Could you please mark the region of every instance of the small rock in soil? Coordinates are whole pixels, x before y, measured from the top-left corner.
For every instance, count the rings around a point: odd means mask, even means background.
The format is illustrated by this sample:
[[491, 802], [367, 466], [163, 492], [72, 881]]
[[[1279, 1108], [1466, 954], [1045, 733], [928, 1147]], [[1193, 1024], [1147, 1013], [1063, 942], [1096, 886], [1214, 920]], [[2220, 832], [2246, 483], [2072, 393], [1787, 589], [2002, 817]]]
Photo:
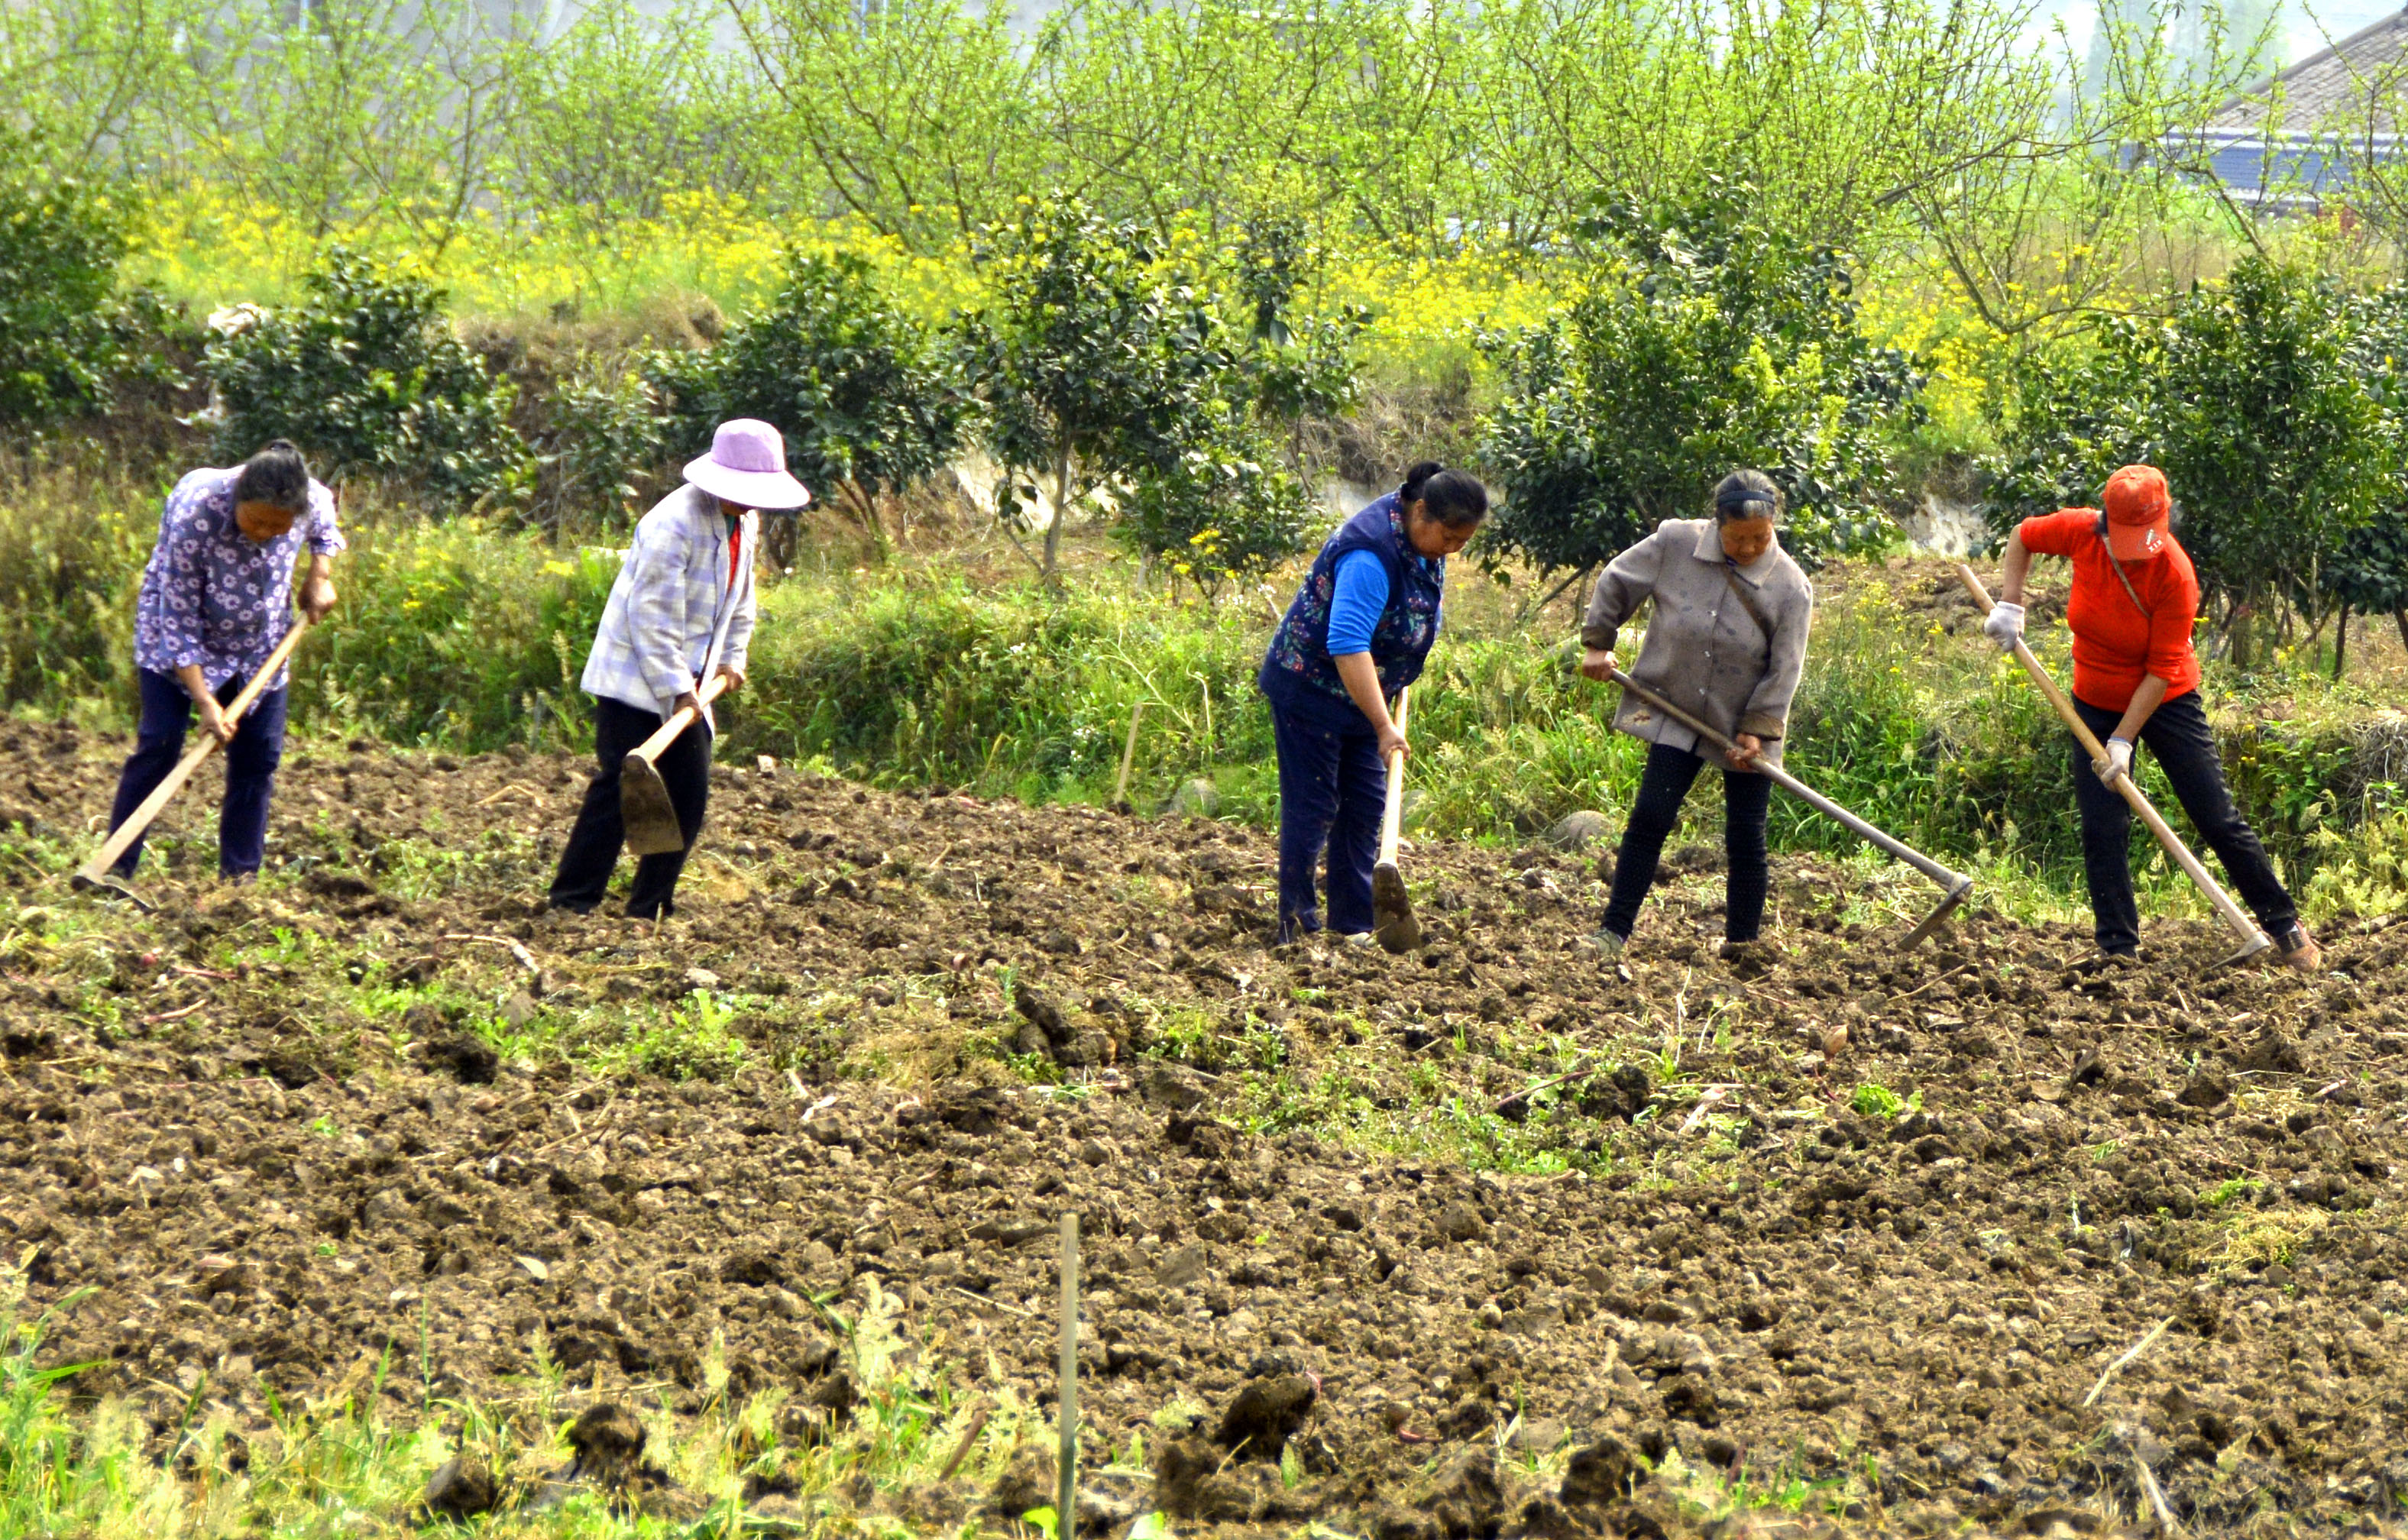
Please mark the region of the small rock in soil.
[[1155, 1498], [1163, 1512], [1173, 1518], [1214, 1523], [1245, 1521], [1253, 1508], [1252, 1492], [1226, 1472], [1227, 1458], [1222, 1449], [1201, 1439], [1185, 1437], [1168, 1440], [1162, 1445], [1154, 1459]]
[[2278, 1031], [2270, 1029], [2261, 1034], [2242, 1056], [2238, 1067], [2247, 1071], [2296, 1074], [2304, 1072], [2305, 1064], [2298, 1045]]
[[1163, 1288], [1182, 1288], [1191, 1286], [1203, 1278], [1207, 1271], [1206, 1253], [1201, 1244], [1192, 1243], [1170, 1251], [1156, 1267], [1154, 1276], [1155, 1286]]
[[642, 1424], [631, 1410], [616, 1403], [603, 1402], [588, 1407], [573, 1423], [567, 1436], [576, 1456], [569, 1474], [591, 1477], [623, 1474], [639, 1461], [647, 1436]]
[[1421, 1504], [1449, 1540], [1485, 1540], [1497, 1533], [1503, 1502], [1492, 1449], [1475, 1447], [1454, 1456], [1441, 1465]]
[[1487, 1226], [1476, 1209], [1467, 1203], [1458, 1201], [1445, 1206], [1437, 1217], [1435, 1223], [1440, 1233], [1451, 1241], [1467, 1242], [1481, 1239], [1486, 1234]]
[[481, 1462], [461, 1455], [440, 1465], [428, 1479], [422, 1498], [426, 1511], [433, 1516], [462, 1520], [492, 1511], [497, 1504], [499, 1489], [493, 1474]]
[[1157, 1061], [1145, 1082], [1146, 1100], [1177, 1111], [1192, 1110], [1208, 1099], [1202, 1077], [1191, 1069], [1164, 1061]]
[[[428, 1067], [449, 1069], [462, 1084], [490, 1084], [494, 1078], [499, 1067], [499, 1055], [493, 1047], [472, 1034], [454, 1034], [429, 1048], [427, 1056]], [[516, 1027], [523, 1022], [512, 1022]]]
[[1571, 1506], [1598, 1506], [1626, 1499], [1640, 1468], [1630, 1450], [1610, 1435], [1573, 1452], [1568, 1463], [1559, 1491], [1560, 1500]]
[[1569, 814], [1551, 826], [1542, 836], [1547, 844], [1560, 850], [1579, 851], [1611, 832], [1610, 821], [1604, 814], [1587, 809]]

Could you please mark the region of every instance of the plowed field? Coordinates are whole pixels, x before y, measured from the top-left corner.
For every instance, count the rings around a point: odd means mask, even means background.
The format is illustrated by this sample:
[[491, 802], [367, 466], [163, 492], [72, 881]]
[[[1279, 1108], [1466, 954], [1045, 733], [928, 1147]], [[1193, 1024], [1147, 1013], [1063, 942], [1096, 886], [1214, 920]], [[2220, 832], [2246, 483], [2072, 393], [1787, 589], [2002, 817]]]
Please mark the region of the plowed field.
[[[396, 1419], [516, 1398], [551, 1373], [573, 1409], [611, 1401], [691, 1416], [735, 1398], [775, 1409], [748, 1495], [763, 1516], [888, 1515], [929, 1532], [1045, 1501], [1060, 1214], [1083, 1216], [1083, 1421], [1096, 1476], [1091, 1533], [1158, 1504], [1182, 1533], [1225, 1526], [1405, 1537], [1667, 1532], [1736, 1512], [1903, 1531], [2184, 1526], [2200, 1532], [2366, 1524], [2408, 1492], [2408, 1238], [2400, 1233], [2408, 924], [2337, 927], [2321, 978], [2200, 968], [2228, 948], [2201, 926], [2154, 929], [2141, 967], [2090, 963], [2085, 931], [1974, 915], [1913, 956], [1885, 948], [1936, 895], [1919, 878], [1777, 857], [1771, 956], [1741, 977], [1715, 956], [1721, 880], [1711, 849], [1680, 851], [1618, 975], [1575, 950], [1595, 921], [1599, 853], [1424, 846], [1406, 858], [1433, 944], [1405, 960], [1341, 947], [1269, 948], [1269, 836], [1210, 822], [891, 794], [779, 769], [724, 770], [678, 918], [656, 927], [542, 912], [540, 889], [584, 777], [568, 759], [302, 749], [283, 775], [265, 882], [216, 884], [206, 776], [139, 883], [155, 914], [70, 896], [52, 870], [105, 811], [118, 742], [22, 726], [0, 731], [0, 822], [24, 826], [0, 870], [0, 1241], [27, 1265], [35, 1308], [67, 1300], [43, 1348], [82, 1397], [125, 1399], [165, 1440], [204, 1408], [255, 1440], [277, 1405], [380, 1397]], [[953, 1476], [796, 1489], [777, 1462], [890, 1416], [899, 1397], [928, 1407], [936, 1444], [982, 1426]]]

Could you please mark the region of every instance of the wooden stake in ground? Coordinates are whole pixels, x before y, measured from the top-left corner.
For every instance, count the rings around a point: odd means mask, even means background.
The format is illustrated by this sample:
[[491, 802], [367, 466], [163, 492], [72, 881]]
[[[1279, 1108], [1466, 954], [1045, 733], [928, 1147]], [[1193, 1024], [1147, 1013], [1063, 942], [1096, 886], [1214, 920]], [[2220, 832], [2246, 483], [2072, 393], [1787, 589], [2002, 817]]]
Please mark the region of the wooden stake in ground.
[[1115, 810], [1125, 812], [1130, 810], [1126, 799], [1126, 789], [1132, 768], [1140, 724], [1146, 702], [1141, 699], [1134, 704], [1123, 753], [1118, 769], [1111, 806]]
[[[2241, 949], [2223, 962], [2236, 962], [2269, 948], [2273, 944], [2221, 887], [2156, 810], [2128, 773], [2117, 777], [2113, 786], [2200, 890], [2242, 943]], [[2107, 751], [2066, 695], [2024, 642], [2019, 638], [2014, 648], [2014, 655], [2096, 765], [2107, 762]], [[1956, 574], [1985, 616], [1993, 606], [1991, 596], [1969, 565], [1955, 563]]]
[[[191, 749], [158, 786], [108, 837], [90, 860], [72, 876], [71, 886], [79, 889], [113, 884], [108, 872], [141, 835], [204, 762], [222, 746], [214, 734], [203, 732], [200, 743]], [[267, 659], [224, 709], [224, 715], [238, 726], [267, 682], [279, 675], [312, 622], [305, 615], [297, 620]]]
[[[1419, 947], [1423, 936], [1397, 862], [1400, 841], [1401, 799], [1405, 754], [1399, 752], [1390, 755], [1386, 768], [1387, 781], [1377, 863], [1373, 873], [1374, 935], [1383, 948], [1393, 954], [1402, 955]], [[1410, 686], [1398, 691], [1393, 718], [1399, 734], [1406, 731]]]
[[1078, 1436], [1077, 1359], [1079, 1215], [1074, 1211], [1062, 1216], [1060, 1379], [1057, 1404], [1059, 1440], [1056, 1514], [1058, 1540], [1073, 1540], [1076, 1523]]

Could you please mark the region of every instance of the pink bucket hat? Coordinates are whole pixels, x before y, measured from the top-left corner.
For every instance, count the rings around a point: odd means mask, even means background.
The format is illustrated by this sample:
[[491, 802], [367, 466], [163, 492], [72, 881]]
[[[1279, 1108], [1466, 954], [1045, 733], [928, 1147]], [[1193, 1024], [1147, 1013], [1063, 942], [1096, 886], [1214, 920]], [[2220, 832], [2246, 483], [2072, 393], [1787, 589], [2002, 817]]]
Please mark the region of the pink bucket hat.
[[774, 510], [801, 508], [812, 501], [810, 491], [787, 472], [782, 437], [776, 428], [760, 420], [738, 419], [718, 425], [711, 452], [686, 464], [683, 479], [718, 497], [749, 508]]

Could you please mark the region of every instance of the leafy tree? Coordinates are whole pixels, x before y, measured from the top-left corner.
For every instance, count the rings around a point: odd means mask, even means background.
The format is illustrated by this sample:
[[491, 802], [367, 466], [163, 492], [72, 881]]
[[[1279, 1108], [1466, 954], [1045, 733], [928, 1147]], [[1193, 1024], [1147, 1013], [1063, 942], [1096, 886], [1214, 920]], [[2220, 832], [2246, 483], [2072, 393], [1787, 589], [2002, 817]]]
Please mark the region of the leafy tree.
[[1161, 270], [1161, 252], [1133, 223], [1108, 221], [1078, 198], [1054, 196], [1027, 205], [1014, 223], [987, 231], [980, 253], [992, 277], [993, 307], [963, 319], [963, 335], [971, 377], [991, 415], [990, 446], [1024, 503], [1034, 502], [1038, 478], [1050, 482], [1053, 506], [1039, 565], [1049, 579], [1058, 571], [1060, 539], [1068, 510], [1102, 479], [1177, 467], [1197, 426], [1224, 400], [1235, 356], [1207, 297]]
[[1304, 287], [1326, 259], [1326, 252], [1309, 240], [1299, 220], [1273, 217], [1251, 223], [1234, 253], [1234, 288], [1252, 329], [1238, 361], [1256, 416], [1287, 433], [1290, 464], [1302, 471], [1301, 428], [1308, 417], [1339, 417], [1352, 410], [1360, 395], [1354, 347], [1370, 321], [1368, 309], [1347, 304], [1329, 315], [1308, 314], [1297, 302]]
[[1295, 471], [1274, 464], [1243, 418], [1224, 405], [1165, 463], [1153, 464], [1135, 479], [1114, 532], [1125, 543], [1164, 563], [1174, 577], [1193, 579], [1210, 599], [1217, 599], [1225, 583], [1254, 579], [1302, 548], [1319, 508], [1308, 487]]
[[1884, 452], [1883, 429], [1920, 419], [1920, 378], [1905, 354], [1873, 346], [1859, 333], [1847, 258], [1766, 226], [1751, 213], [1751, 189], [1719, 186], [1693, 207], [1648, 213], [1627, 206], [1590, 224], [1592, 264], [1579, 297], [1534, 328], [1485, 335], [1483, 346], [1503, 374], [1502, 399], [1482, 422], [1481, 462], [1507, 485], [1507, 497], [1491, 520], [1484, 549], [1491, 563], [1517, 554], [1544, 571], [1583, 571], [1608, 560], [1666, 519], [1697, 514], [1714, 482], [1734, 466], [1759, 465], [1784, 486], [1794, 516], [1785, 545], [1806, 561], [1883, 528], [1882, 506], [1896, 496]]
[[766, 308], [744, 318], [706, 353], [655, 357], [652, 368], [673, 410], [672, 448], [689, 456], [708, 449], [714, 425], [731, 417], [756, 417], [776, 425], [785, 436], [790, 468], [808, 486], [848, 509], [882, 550], [887, 537], [876, 503], [881, 492], [896, 493], [941, 467], [961, 444], [974, 405], [953, 357], [923, 324], [892, 305], [862, 257], [790, 254], [782, 286]]
[[538, 494], [538, 513], [554, 531], [568, 525], [577, 508], [595, 508], [608, 519], [624, 520], [635, 512], [645, 483], [666, 459], [666, 424], [653, 386], [631, 368], [599, 368], [588, 358], [559, 382], [546, 404], [548, 422], [538, 437], [542, 467]]
[[[2408, 642], [2408, 492], [2394, 478], [2367, 522], [2344, 534], [2322, 565], [2325, 590], [2342, 608], [2334, 655], [2336, 677], [2345, 663], [2348, 613], [2392, 614], [2405, 646]], [[2394, 453], [2408, 449], [2408, 285], [2396, 284], [2358, 299], [2351, 308], [2353, 359], [2368, 390], [2386, 415]]]
[[2193, 288], [2162, 323], [2115, 320], [2094, 325], [2079, 347], [2029, 359], [2018, 371], [2002, 427], [2002, 451], [1989, 466], [1992, 515], [2001, 532], [2026, 515], [2092, 503], [2106, 476], [2121, 463], [2149, 462], [2164, 469], [2185, 515], [2180, 535], [2207, 593], [2224, 599], [2236, 663], [2253, 662], [2256, 618], [2285, 603], [2316, 610], [2328, 593], [2319, 575], [2323, 560], [2398, 491], [2393, 425], [2365, 379], [2351, 305], [2328, 280], [2254, 255], [2238, 263], [2224, 282]]
[[28, 146], [0, 132], [0, 423], [36, 429], [106, 406], [116, 380], [135, 374], [165, 372], [145, 342], [165, 317], [162, 307], [146, 292], [120, 295], [117, 272], [130, 242], [123, 204], [96, 186], [72, 178], [53, 178], [34, 169]]
[[337, 245], [304, 280], [308, 298], [296, 307], [266, 312], [208, 346], [203, 365], [222, 410], [216, 450], [228, 463], [277, 436], [292, 439], [330, 477], [365, 473], [408, 479], [438, 500], [483, 504], [516, 496], [531, 487], [536, 466], [528, 447], [508, 420], [516, 391], [452, 334], [442, 314], [443, 292], [414, 273], [381, 266]]

